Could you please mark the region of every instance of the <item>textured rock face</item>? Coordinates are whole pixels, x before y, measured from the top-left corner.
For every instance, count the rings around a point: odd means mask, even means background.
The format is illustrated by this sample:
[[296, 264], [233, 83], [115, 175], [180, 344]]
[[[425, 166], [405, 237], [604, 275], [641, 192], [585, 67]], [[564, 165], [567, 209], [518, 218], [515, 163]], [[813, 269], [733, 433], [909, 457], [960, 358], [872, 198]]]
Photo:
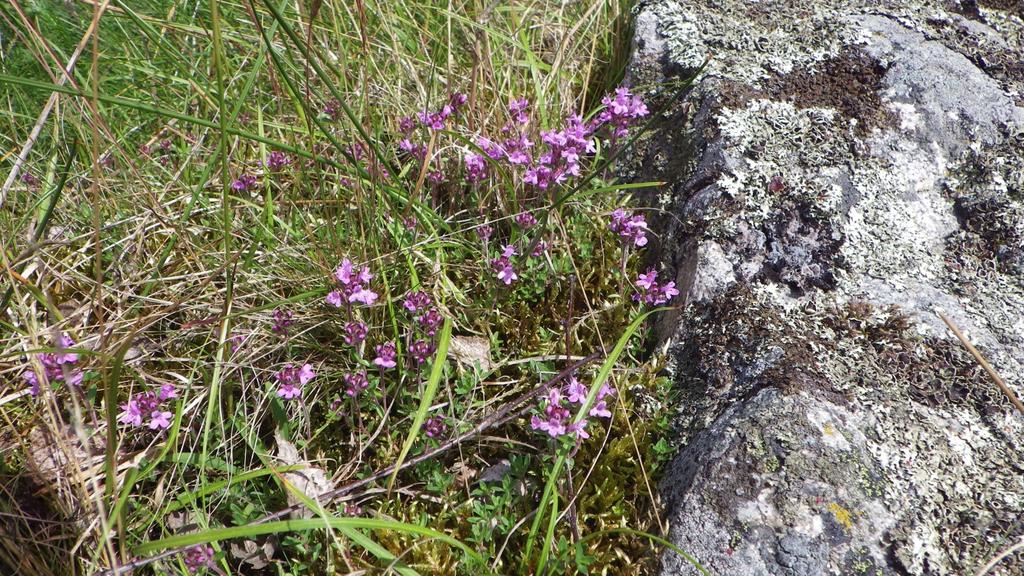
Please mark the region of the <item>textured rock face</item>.
[[[686, 310], [662, 319], [657, 332], [669, 345], [673, 375], [684, 397], [679, 416], [681, 447], [662, 484], [673, 541], [719, 575], [973, 574], [1024, 534], [1024, 421], [937, 316], [942, 311], [960, 326], [1020, 395], [1024, 381], [1024, 7], [1015, 1], [825, 1], [654, 0], [640, 6], [631, 78], [634, 85], [670, 87], [713, 57], [691, 92], [666, 112], [656, 133], [643, 143], [630, 178], [670, 183], [644, 200], [660, 209], [658, 263], [684, 287]], [[1024, 554], [1004, 559], [991, 574], [1024, 574]], [[665, 555], [664, 574], [695, 573], [676, 556]]]

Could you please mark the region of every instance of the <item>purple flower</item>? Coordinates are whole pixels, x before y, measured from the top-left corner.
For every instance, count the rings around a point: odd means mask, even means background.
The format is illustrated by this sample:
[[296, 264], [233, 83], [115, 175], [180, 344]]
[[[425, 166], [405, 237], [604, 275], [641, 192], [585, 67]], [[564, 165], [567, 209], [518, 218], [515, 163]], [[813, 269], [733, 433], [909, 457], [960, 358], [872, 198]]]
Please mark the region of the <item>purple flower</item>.
[[371, 307], [378, 299], [378, 295], [374, 292], [360, 286], [348, 297], [349, 302], [359, 302]]
[[512, 257], [516, 255], [516, 248], [512, 245], [506, 245], [503, 249], [501, 256], [491, 260], [492, 267], [495, 272], [498, 279], [507, 285], [509, 285], [518, 278], [511, 260]]
[[341, 292], [337, 290], [333, 290], [328, 293], [325, 299], [327, 303], [335, 307], [340, 308], [343, 304], [343, 300]]
[[427, 437], [436, 439], [444, 435], [447, 430], [447, 426], [445, 423], [443, 417], [435, 416], [428, 419], [424, 422], [424, 432]]
[[40, 181], [32, 174], [26, 171], [22, 173], [21, 177], [21, 181], [27, 186], [33, 188], [39, 185]]
[[293, 324], [293, 313], [290, 311], [278, 308], [272, 314], [273, 320], [272, 331], [278, 334], [287, 335], [289, 327]]
[[75, 344], [74, 340], [65, 334], [59, 338], [57, 346], [57, 351], [54, 357], [57, 364], [73, 364], [77, 362], [79, 357], [77, 353], [67, 352], [65, 350], [74, 346]]
[[494, 229], [489, 225], [484, 224], [480, 226], [476, 229], [478, 237], [482, 240], [486, 241], [489, 240], [493, 233]]
[[483, 180], [486, 176], [486, 169], [487, 165], [484, 156], [470, 152], [465, 154], [464, 159], [466, 170], [467, 179], [471, 182], [477, 182]]
[[434, 336], [438, 327], [439, 327], [443, 320], [442, 316], [436, 308], [432, 308], [423, 315], [417, 318], [417, 320], [429, 336]]
[[429, 295], [422, 291], [417, 291], [409, 293], [402, 304], [407, 311], [414, 313], [431, 305], [432, 301]]
[[355, 397], [368, 388], [369, 384], [366, 372], [360, 371], [361, 372], [348, 373], [343, 376], [343, 380], [346, 386], [346, 394], [351, 397]]
[[129, 400], [126, 404], [122, 405], [122, 411], [118, 419], [121, 423], [135, 426], [139, 426], [142, 424], [143, 416], [141, 409], [135, 400]]
[[350, 322], [345, 325], [345, 334], [344, 339], [347, 344], [352, 345], [357, 345], [365, 339], [368, 333], [368, 329], [367, 325], [361, 322]]
[[563, 406], [561, 393], [557, 388], [553, 388], [547, 393], [546, 404], [542, 412], [543, 418], [537, 415], [531, 416], [531, 427], [535, 430], [543, 431], [553, 438], [559, 437], [567, 433], [567, 422], [570, 418], [570, 411]]
[[646, 274], [640, 274], [636, 282], [637, 286], [640, 288], [640, 292], [633, 295], [633, 300], [649, 305], [655, 306], [667, 303], [671, 299], [679, 294], [679, 290], [675, 288], [675, 282], [673, 281], [663, 285], [659, 285], [657, 281], [657, 272], [651, 268]]
[[289, 400], [299, 397], [301, 394], [301, 390], [292, 382], [287, 382], [280, 385], [277, 391], [277, 395], [282, 398]]
[[178, 396], [177, 392], [175, 388], [172, 384], [163, 384], [160, 388], [157, 394], [159, 400], [162, 401], [169, 399], [177, 398]]
[[268, 156], [265, 164], [268, 169], [272, 171], [277, 171], [281, 170], [290, 164], [290, 158], [280, 151], [272, 151]]
[[375, 347], [377, 357], [373, 360], [373, 364], [385, 369], [393, 368], [397, 365], [396, 358], [397, 354], [396, 347], [393, 343], [389, 342]]
[[585, 400], [589, 390], [584, 385], [579, 382], [577, 378], [574, 375], [569, 377], [569, 382], [566, 388], [567, 400], [572, 403], [582, 404]]
[[153, 430], [160, 429], [167, 429], [170, 425], [170, 418], [174, 415], [168, 411], [155, 411], [150, 414], [150, 420], [148, 427]]
[[548, 244], [544, 241], [539, 241], [534, 248], [531, 254], [532, 257], [536, 258], [542, 256], [546, 252], [548, 248]]
[[315, 377], [315, 373], [310, 364], [305, 364], [301, 367], [296, 367], [291, 364], [288, 364], [275, 375], [278, 382], [278, 386], [277, 395], [285, 399], [293, 399], [299, 397], [301, 394], [300, 386], [303, 386]]
[[190, 573], [195, 573], [211, 564], [214, 557], [214, 551], [212, 547], [207, 545], [196, 545], [185, 551], [183, 560]]
[[537, 220], [532, 213], [528, 212], [523, 212], [515, 215], [515, 221], [519, 227], [523, 230], [527, 230], [531, 228], [537, 224]]
[[413, 358], [417, 365], [421, 365], [427, 361], [434, 352], [434, 343], [423, 340], [417, 340], [410, 346], [409, 353]]
[[325, 104], [323, 111], [325, 115], [334, 121], [338, 120], [342, 112], [342, 106], [340, 101], [336, 99], [332, 99]]
[[508, 106], [509, 112], [515, 122], [522, 125], [529, 123], [529, 117], [527, 112], [529, 108], [529, 101], [525, 98], [512, 100]]
[[232, 189], [239, 192], [243, 192], [255, 188], [257, 181], [254, 175], [242, 174], [230, 185]]
[[595, 123], [597, 127], [605, 125], [610, 127], [613, 138], [621, 137], [626, 135], [630, 126], [636, 120], [646, 116], [650, 113], [640, 97], [632, 95], [627, 87], [620, 87], [615, 90], [614, 96], [606, 96], [601, 100], [605, 108], [598, 116]]
[[612, 213], [611, 218], [610, 228], [613, 232], [618, 234], [624, 241], [631, 242], [637, 247], [642, 247], [646, 245], [648, 241], [646, 236], [647, 226], [644, 215], [632, 215], [628, 213], [622, 208], [618, 208]]
[[369, 306], [374, 304], [378, 300], [378, 295], [366, 286], [372, 280], [373, 276], [368, 266], [363, 266], [357, 273], [355, 265], [346, 257], [334, 273], [335, 280], [340, 284], [341, 290], [328, 293], [327, 302], [339, 308], [342, 301], [346, 300], [351, 303], [359, 302]]
[[38, 395], [39, 391], [39, 381], [37, 376], [31, 369], [22, 374], [24, 379], [30, 386], [30, 393], [33, 397]]
[[589, 412], [589, 416], [608, 418], [612, 416], [610, 410], [608, 409], [606, 397], [610, 395], [614, 395], [614, 390], [606, 384], [602, 384], [602, 385], [598, 392], [595, 403]]
[[640, 287], [645, 290], [649, 290], [657, 284], [657, 272], [653, 269], [649, 269], [646, 273], [640, 274], [636, 283]]
[[133, 395], [126, 404], [121, 405], [122, 411], [117, 419], [120, 423], [137, 427], [142, 426], [145, 420], [148, 419], [145, 425], [152, 430], [160, 430], [169, 428], [173, 412], [164, 409], [165, 401], [178, 397], [174, 385], [166, 384], [161, 386], [157, 392], [147, 391]]
[[410, 132], [415, 129], [415, 122], [413, 118], [409, 117], [404, 117], [399, 120], [399, 129], [401, 132], [406, 134]]

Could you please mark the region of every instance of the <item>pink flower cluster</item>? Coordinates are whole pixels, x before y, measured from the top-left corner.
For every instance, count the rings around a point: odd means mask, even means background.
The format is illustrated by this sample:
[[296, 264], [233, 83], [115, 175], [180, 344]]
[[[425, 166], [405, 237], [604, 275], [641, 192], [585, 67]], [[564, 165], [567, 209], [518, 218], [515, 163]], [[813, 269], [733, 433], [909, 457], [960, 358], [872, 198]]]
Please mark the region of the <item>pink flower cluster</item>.
[[428, 438], [437, 439], [444, 435], [447, 431], [447, 426], [442, 417], [439, 416], [435, 416], [428, 419], [424, 422], [424, 433]]
[[397, 366], [397, 350], [395, 344], [391, 342], [388, 342], [384, 344], [376, 346], [375, 350], [377, 355], [373, 361], [373, 364], [383, 369], [389, 369]]
[[424, 340], [417, 340], [410, 345], [409, 352], [417, 366], [424, 364], [433, 354], [435, 350], [435, 345], [432, 341]]
[[509, 285], [518, 278], [511, 259], [517, 254], [515, 246], [511, 245], [505, 245], [500, 256], [491, 260], [491, 265], [498, 280], [502, 281], [504, 284]]
[[208, 545], [200, 545], [202, 544], [191, 547], [185, 551], [183, 560], [189, 572], [193, 574], [197, 573], [198, 571], [211, 565], [214, 558], [214, 551], [212, 547]]
[[[595, 153], [597, 149], [595, 134], [607, 127], [613, 138], [625, 137], [630, 126], [638, 119], [648, 115], [649, 111], [641, 98], [632, 94], [628, 88], [621, 87], [601, 101], [605, 108], [594, 118], [588, 122], [578, 115], [569, 115], [560, 129], [540, 131], [540, 141], [545, 148], [534, 156], [535, 143], [526, 131], [530, 121], [528, 100], [515, 99], [507, 106], [512, 121], [501, 129], [508, 137], [499, 143], [482, 136], [476, 137], [476, 143], [488, 158], [494, 161], [505, 161], [513, 167], [523, 166], [521, 180], [524, 184], [542, 190], [565, 183], [569, 178], [581, 175], [581, 159]], [[474, 152], [463, 155], [467, 181], [478, 182], [487, 177], [485, 157]]]
[[633, 295], [633, 300], [649, 305], [659, 306], [666, 303], [680, 293], [675, 286], [675, 282], [671, 281], [663, 285], [659, 285], [657, 281], [657, 271], [650, 269], [644, 274], [640, 274], [636, 283], [640, 290], [640, 292]]
[[363, 266], [357, 273], [353, 263], [346, 257], [335, 271], [334, 276], [338, 285], [338, 289], [333, 290], [326, 296], [326, 303], [339, 308], [346, 303], [361, 303], [371, 307], [378, 299], [378, 294], [370, 290], [368, 286], [373, 277], [368, 266]]
[[627, 87], [620, 87], [615, 90], [614, 96], [608, 95], [602, 99], [603, 109], [597, 118], [597, 122], [611, 127], [613, 137], [618, 138], [626, 135], [631, 124], [636, 120], [648, 115], [649, 111], [640, 97], [631, 94]]
[[403, 303], [404, 308], [413, 315], [414, 319], [423, 331], [429, 336], [434, 336], [443, 319], [439, 311], [433, 305], [431, 297], [423, 291], [415, 291], [408, 294]]
[[418, 119], [422, 125], [433, 130], [440, 130], [444, 129], [448, 118], [458, 112], [459, 108], [467, 102], [468, 98], [465, 94], [456, 92], [450, 95], [448, 102], [441, 107], [437, 112], [429, 113], [425, 111], [417, 114]]
[[[539, 414], [531, 416], [531, 429], [546, 432], [550, 437], [557, 438], [569, 434], [575, 435], [579, 440], [590, 438], [586, 430], [587, 420], [583, 419], [576, 424], [571, 423], [572, 413], [570, 409], [573, 404], [584, 405], [589, 390], [572, 375], [564, 392], [556, 387], [549, 390], [544, 401], [544, 405]], [[607, 397], [615, 393], [607, 384], [603, 384], [598, 392], [595, 403], [587, 414], [592, 417], [608, 418], [612, 415], [607, 404]]]
[[368, 326], [362, 322], [347, 322], [344, 329], [345, 332], [344, 339], [347, 344], [355, 346], [362, 342], [368, 336]]
[[366, 371], [359, 371], [345, 374], [343, 378], [346, 387], [345, 394], [351, 397], [356, 397], [370, 386]]
[[169, 428], [173, 412], [164, 409], [165, 402], [177, 397], [177, 392], [172, 384], [163, 384], [157, 392], [149, 391], [136, 394], [125, 404], [121, 405], [122, 411], [118, 419], [120, 423], [137, 427], [145, 425], [152, 430]]
[[237, 192], [242, 192], [254, 189], [257, 185], [257, 180], [255, 176], [248, 174], [242, 174], [231, 184], [231, 188]]
[[[43, 383], [47, 384], [59, 381], [63, 381], [70, 385], [77, 386], [81, 384], [83, 377], [82, 371], [75, 366], [79, 359], [78, 353], [66, 351], [76, 344], [68, 335], [61, 335], [55, 344], [56, 352], [52, 353], [42, 353], [37, 355], [43, 367]], [[33, 396], [38, 395], [41, 383], [35, 372], [30, 369], [24, 373], [23, 377], [30, 386], [30, 391]]]
[[299, 368], [291, 364], [287, 364], [284, 368], [277, 372], [275, 376], [278, 383], [277, 396], [289, 400], [299, 397], [301, 394], [301, 386], [303, 386], [315, 377], [315, 373], [310, 364], [305, 364]]
[[286, 155], [279, 151], [271, 151], [266, 160], [265, 164], [268, 169], [272, 171], [279, 171], [285, 168], [291, 163], [291, 159]]
[[634, 246], [639, 248], [645, 246], [648, 241], [646, 236], [647, 228], [647, 224], [644, 215], [632, 215], [622, 208], [617, 208], [611, 215], [610, 229], [615, 233], [619, 235], [624, 242], [632, 242]]

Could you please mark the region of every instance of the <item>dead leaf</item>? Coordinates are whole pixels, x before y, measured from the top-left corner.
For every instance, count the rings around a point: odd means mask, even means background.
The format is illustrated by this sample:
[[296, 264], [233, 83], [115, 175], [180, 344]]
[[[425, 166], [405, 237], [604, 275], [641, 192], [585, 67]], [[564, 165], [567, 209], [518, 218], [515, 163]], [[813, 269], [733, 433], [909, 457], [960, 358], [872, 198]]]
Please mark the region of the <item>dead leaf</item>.
[[273, 535], [263, 540], [262, 545], [257, 541], [249, 539], [244, 540], [240, 542], [232, 541], [229, 547], [229, 550], [232, 556], [251, 566], [255, 570], [261, 569], [269, 565], [276, 550], [276, 539]]
[[492, 366], [490, 351], [490, 343], [486, 338], [475, 336], [456, 336], [451, 337], [449, 348], [449, 354], [457, 361], [471, 367], [479, 366], [482, 371], [486, 372], [491, 370]]
[[[317, 502], [320, 496], [332, 490], [334, 486], [322, 469], [311, 465], [308, 461], [301, 458], [295, 445], [284, 438], [279, 431], [275, 430], [275, 438], [278, 453], [277, 458], [284, 464], [289, 466], [300, 465], [306, 467], [303, 470], [283, 473], [285, 479], [293, 488]], [[303, 506], [291, 513], [291, 518], [312, 518], [312, 511]], [[289, 506], [298, 504], [302, 501], [295, 496], [292, 490], [287, 490], [287, 499]]]

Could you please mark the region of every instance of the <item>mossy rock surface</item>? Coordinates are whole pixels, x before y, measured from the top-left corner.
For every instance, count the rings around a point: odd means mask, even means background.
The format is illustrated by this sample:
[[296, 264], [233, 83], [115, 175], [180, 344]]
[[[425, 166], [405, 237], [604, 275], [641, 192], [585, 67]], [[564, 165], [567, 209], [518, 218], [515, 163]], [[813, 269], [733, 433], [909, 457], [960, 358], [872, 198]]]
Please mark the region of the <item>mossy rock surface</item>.
[[[688, 96], [666, 113], [624, 174], [631, 179], [669, 183], [658, 195], [643, 199], [659, 210], [657, 261], [684, 290], [686, 309], [662, 317], [655, 334], [669, 344], [672, 374], [682, 396], [678, 420], [680, 450], [661, 483], [674, 543], [693, 554], [713, 573], [726, 575], [973, 574], [1024, 534], [1024, 416], [1018, 414], [939, 317], [941, 311], [963, 330], [1019, 396], [1024, 392], [1024, 68], [1024, 15], [1016, 2], [938, 1], [773, 2], [657, 0], [640, 5], [630, 79], [638, 86], [654, 86], [684, 78], [712, 57]], [[1006, 557], [990, 574], [1024, 574], [1024, 553]], [[664, 575], [695, 573], [672, 554], [664, 555]]]

